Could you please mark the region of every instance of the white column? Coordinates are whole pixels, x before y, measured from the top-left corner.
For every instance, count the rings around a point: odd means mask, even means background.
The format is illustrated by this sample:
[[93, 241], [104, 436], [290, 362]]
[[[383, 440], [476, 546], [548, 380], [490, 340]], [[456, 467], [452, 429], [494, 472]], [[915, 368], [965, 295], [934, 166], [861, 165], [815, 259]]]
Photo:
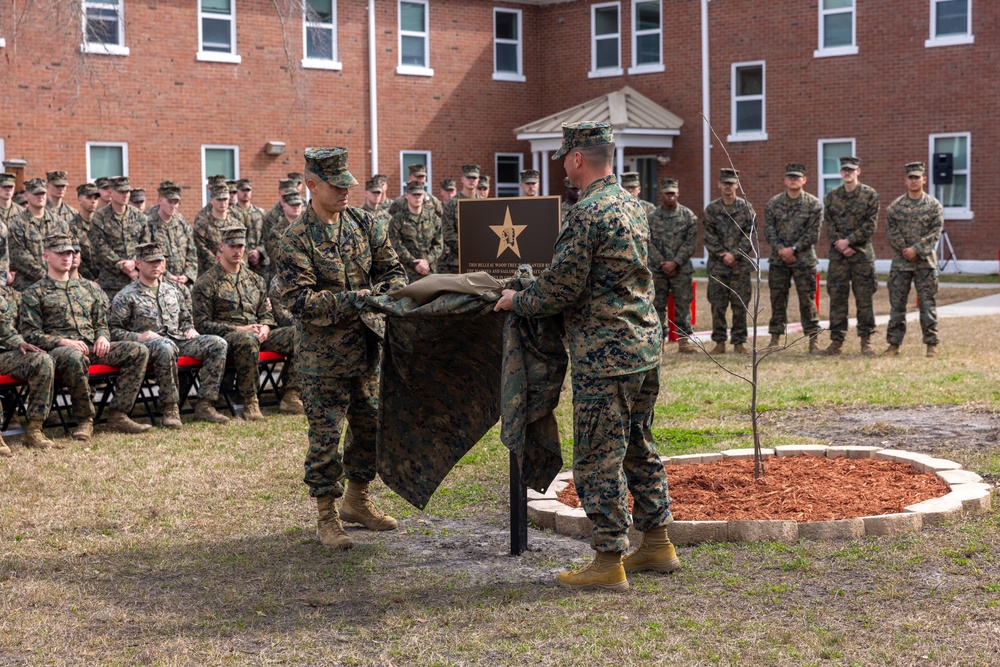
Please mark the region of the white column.
[[540, 165], [542, 152], [540, 151], [532, 151], [532, 169], [537, 170], [541, 169]]
[[616, 162], [617, 166], [615, 174], [619, 175], [625, 171], [624, 147], [620, 144], [616, 144]]
[[368, 7], [369, 74], [370, 80], [370, 93], [369, 97], [371, 137], [370, 135], [371, 173], [378, 173], [379, 168], [378, 141], [378, 106], [376, 72], [376, 50], [375, 7], [374, 0], [369, 0]]
[[539, 152], [541, 157], [540, 166], [533, 167], [540, 171], [540, 181], [542, 185], [541, 191], [542, 189], [541, 195], [545, 196], [549, 194], [549, 165], [551, 161], [548, 151]]

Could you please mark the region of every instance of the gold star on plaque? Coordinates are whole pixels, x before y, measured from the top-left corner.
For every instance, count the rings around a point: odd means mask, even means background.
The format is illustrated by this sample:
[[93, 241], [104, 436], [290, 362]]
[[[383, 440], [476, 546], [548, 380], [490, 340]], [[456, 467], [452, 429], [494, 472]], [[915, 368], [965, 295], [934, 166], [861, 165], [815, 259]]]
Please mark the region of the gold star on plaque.
[[519, 259], [521, 257], [518, 246], [517, 237], [526, 229], [527, 225], [513, 225], [509, 207], [507, 207], [503, 226], [491, 224], [490, 228], [500, 239], [497, 255], [498, 259], [507, 248], [511, 249]]

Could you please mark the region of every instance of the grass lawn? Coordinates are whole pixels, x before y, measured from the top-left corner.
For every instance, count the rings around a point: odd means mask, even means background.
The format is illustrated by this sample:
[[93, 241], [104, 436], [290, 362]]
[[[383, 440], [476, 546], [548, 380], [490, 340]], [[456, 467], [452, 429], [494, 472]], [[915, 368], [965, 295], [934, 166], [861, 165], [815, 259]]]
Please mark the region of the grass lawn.
[[[306, 439], [304, 418], [273, 416], [260, 424], [188, 425], [180, 433], [157, 429], [137, 437], [99, 433], [92, 446], [38, 453], [14, 446], [15, 458], [0, 460], [0, 665], [725, 665], [992, 666], [1000, 664], [1000, 517], [995, 513], [901, 537], [831, 543], [713, 544], [679, 549], [685, 568], [671, 576], [632, 575], [630, 591], [622, 594], [578, 594], [554, 587], [554, 573], [590, 555], [588, 542], [532, 531], [530, 552], [518, 558], [507, 557], [507, 456], [495, 427], [454, 469], [424, 512], [419, 512], [377, 483], [378, 503], [401, 520], [400, 530], [386, 535], [351, 531], [359, 545], [348, 553], [327, 553], [313, 539], [315, 509], [301, 480]], [[760, 397], [765, 445], [834, 440], [886, 441], [952, 458], [996, 484], [1000, 479], [1000, 358], [995, 343], [1000, 317], [941, 320], [941, 358], [924, 359], [917, 328], [911, 329], [899, 359], [862, 358], [850, 332], [849, 353], [837, 358], [809, 357], [800, 345], [764, 362]], [[678, 357], [671, 350], [665, 358], [654, 428], [661, 454], [748, 447], [747, 387], [700, 356]], [[558, 414], [567, 462], [572, 446], [568, 392]], [[746, 363], [728, 354], [726, 364]]]

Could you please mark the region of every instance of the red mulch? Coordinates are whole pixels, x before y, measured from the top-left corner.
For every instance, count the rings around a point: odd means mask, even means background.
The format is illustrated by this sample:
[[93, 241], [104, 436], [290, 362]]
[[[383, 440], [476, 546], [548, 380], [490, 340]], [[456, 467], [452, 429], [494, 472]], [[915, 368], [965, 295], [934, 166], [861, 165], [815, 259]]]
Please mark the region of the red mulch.
[[[947, 494], [949, 488], [935, 475], [917, 471], [907, 464], [876, 459], [820, 458], [813, 455], [764, 459], [765, 473], [758, 481], [753, 478], [753, 461], [729, 459], [707, 464], [665, 465], [672, 500], [671, 511], [676, 520], [794, 520], [800, 522], [824, 521], [901, 512], [905, 506]], [[556, 497], [569, 507], [581, 507], [575, 488], [571, 483]], [[629, 508], [631, 512], [633, 499], [629, 495]]]

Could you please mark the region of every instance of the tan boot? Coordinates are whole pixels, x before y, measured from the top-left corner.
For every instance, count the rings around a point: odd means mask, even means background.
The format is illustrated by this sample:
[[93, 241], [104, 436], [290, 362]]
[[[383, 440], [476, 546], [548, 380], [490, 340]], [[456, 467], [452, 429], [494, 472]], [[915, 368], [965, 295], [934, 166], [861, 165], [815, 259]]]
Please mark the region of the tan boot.
[[580, 569], [560, 573], [557, 578], [558, 584], [563, 587], [579, 590], [598, 589], [621, 591], [627, 590], [629, 585], [622, 562], [622, 555], [617, 553], [601, 552], [596, 552], [594, 561]]
[[836, 356], [841, 354], [842, 352], [843, 341], [837, 340], [832, 340], [828, 348], [824, 349], [822, 353], [827, 356]]
[[212, 399], [202, 398], [196, 403], [194, 411], [194, 419], [196, 420], [219, 424], [224, 424], [230, 422], [229, 418], [217, 411], [215, 407]]
[[124, 412], [116, 410], [111, 410], [106, 424], [106, 429], [117, 432], [131, 434], [137, 434], [149, 430], [153, 427], [148, 424], [141, 424], [134, 421]]
[[900, 346], [898, 345], [891, 344], [883, 351], [882, 356], [899, 356], [900, 352]]
[[93, 419], [85, 419], [79, 421], [75, 429], [72, 431], [71, 436], [74, 440], [87, 442], [91, 441], [93, 433]]
[[316, 497], [318, 514], [317, 537], [326, 548], [335, 550], [352, 548], [355, 544], [346, 532], [340, 519], [333, 494]]
[[161, 426], [165, 428], [176, 429], [182, 429], [182, 422], [180, 416], [178, 404], [164, 404], [163, 416], [161, 420]]
[[875, 352], [872, 346], [870, 337], [861, 337], [860, 343], [861, 353], [864, 356], [874, 356]]
[[710, 354], [714, 355], [719, 354], [726, 354], [726, 346], [725, 342], [717, 342], [715, 346], [710, 350]]
[[782, 347], [781, 342], [781, 335], [771, 335], [770, 340], [768, 347], [771, 348], [778, 348]]
[[751, 353], [746, 344], [742, 343], [738, 343], [733, 345], [733, 350], [734, 354], [743, 355]]
[[686, 338], [680, 338], [678, 341], [678, 347], [677, 354], [696, 354], [697, 351], [694, 345]]
[[256, 421], [263, 420], [264, 416], [260, 410], [258, 400], [255, 394], [244, 399], [244, 407], [242, 413], [242, 419], [249, 421]]
[[383, 513], [374, 506], [370, 500], [368, 483], [349, 480], [341, 508], [341, 517], [343, 521], [351, 523], [360, 523], [370, 530], [383, 531], [396, 530], [398, 523], [394, 518]]
[[809, 341], [808, 353], [812, 355], [820, 355], [824, 352], [820, 349], [817, 336], [810, 336]]
[[25, 446], [40, 449], [46, 449], [53, 447], [60, 449], [64, 448], [64, 445], [60, 445], [47, 438], [42, 431], [44, 420], [39, 418], [29, 420], [26, 428], [23, 442]]
[[7, 444], [3, 440], [2, 435], [0, 435], [0, 457], [12, 457], [13, 453]]
[[668, 573], [678, 570], [681, 566], [673, 544], [669, 540], [665, 526], [660, 526], [644, 533], [642, 543], [640, 547], [623, 558], [623, 566], [627, 573], [633, 572], [652, 571]]
[[926, 347], [926, 358], [935, 358], [938, 356], [937, 345], [935, 344], [928, 344]]
[[279, 413], [283, 414], [300, 415], [305, 413], [304, 408], [299, 390], [294, 388], [285, 390], [279, 405]]

